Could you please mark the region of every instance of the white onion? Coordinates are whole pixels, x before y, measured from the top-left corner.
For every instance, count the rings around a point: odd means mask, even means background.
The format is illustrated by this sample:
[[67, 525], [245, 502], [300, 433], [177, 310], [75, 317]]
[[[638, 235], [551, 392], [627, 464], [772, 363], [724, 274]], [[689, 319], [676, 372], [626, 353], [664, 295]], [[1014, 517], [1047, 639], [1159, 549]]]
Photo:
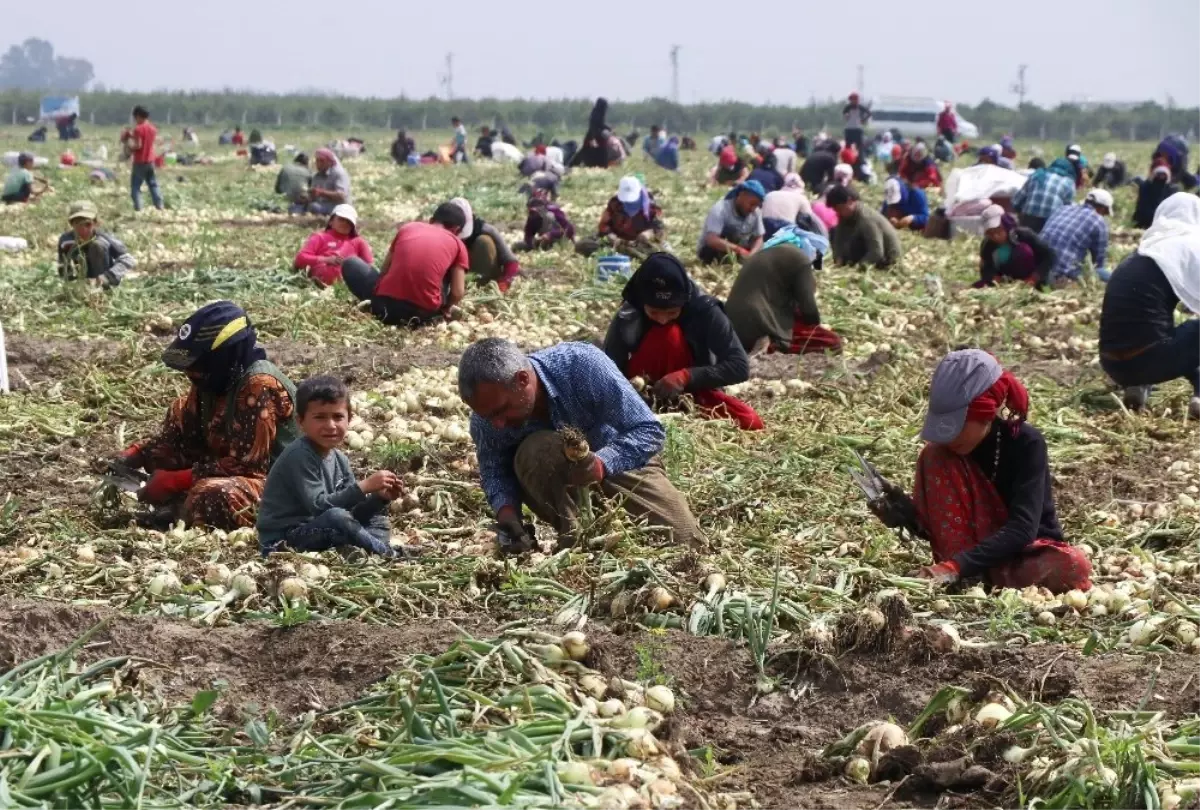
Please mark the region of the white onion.
[[227, 585], [230, 581], [232, 575], [228, 566], [220, 563], [210, 563], [205, 567], [204, 576], [204, 583], [209, 586], [216, 585]]
[[1099, 603], [1091, 604], [1090, 614], [1095, 617], [1102, 617], [1108, 615], [1108, 608], [1103, 604]]
[[233, 593], [238, 597], [243, 599], [257, 593], [257, 584], [254, 578], [249, 573], [241, 572], [232, 577], [230, 583], [230, 587]]
[[663, 717], [659, 712], [644, 706], [635, 706], [626, 713], [615, 718], [612, 722], [613, 727], [636, 730], [640, 729], [653, 730], [661, 724]]
[[677, 780], [682, 778], [682, 772], [677, 762], [669, 756], [665, 754], [654, 759], [651, 764], [665, 777], [672, 780]]
[[557, 775], [560, 781], [565, 784], [580, 785], [594, 785], [589, 766], [585, 762], [572, 761], [559, 763], [556, 768]]
[[966, 590], [963, 595], [975, 599], [987, 599], [987, 594], [983, 587], [976, 585]]
[[94, 549], [89, 545], [82, 545], [77, 548], [76, 553], [76, 560], [82, 563], [89, 564], [96, 562], [96, 555]]
[[953, 614], [953, 608], [950, 602], [945, 599], [938, 599], [932, 603], [931, 608], [934, 612], [942, 615]]
[[308, 588], [305, 580], [299, 577], [287, 577], [280, 581], [277, 589], [280, 596], [289, 600], [307, 600]]
[[999, 703], [992, 702], [986, 704], [978, 710], [975, 716], [975, 721], [986, 729], [992, 729], [1006, 721], [1013, 714], [1008, 708]]
[[664, 612], [674, 605], [675, 599], [673, 595], [665, 588], [661, 586], [656, 586], [649, 591], [646, 598], [646, 604], [649, 610], [653, 612]]
[[1053, 626], [1057, 621], [1056, 615], [1049, 611], [1041, 611], [1036, 618], [1037, 624], [1044, 626]]
[[582, 661], [588, 654], [590, 648], [585, 634], [578, 631], [574, 631], [564, 634], [561, 639], [560, 643], [568, 658], [574, 661]]
[[180, 582], [177, 576], [169, 571], [165, 571], [158, 574], [153, 577], [148, 584], [147, 589], [153, 596], [158, 597], [168, 596], [177, 592], [180, 587]]
[[886, 624], [886, 618], [882, 612], [878, 608], [867, 606], [860, 611], [861, 620], [870, 627], [875, 630], [882, 630]]
[[677, 794], [678, 789], [674, 783], [666, 779], [660, 778], [651, 782], [648, 786], [648, 791], [656, 807], [660, 807], [665, 806], [667, 800]]
[[955, 626], [947, 623], [927, 628], [925, 635], [927, 640], [934, 649], [941, 653], [950, 653], [959, 649], [961, 642], [959, 634]]
[[599, 703], [597, 709], [597, 713], [600, 717], [607, 718], [615, 717], [623, 714], [626, 710], [625, 704], [620, 699], [612, 698]]
[[960, 695], [956, 695], [949, 700], [946, 705], [945, 714], [947, 722], [951, 724], [960, 724], [967, 718], [968, 712], [964, 698]]
[[1075, 610], [1081, 611], [1086, 607], [1088, 600], [1087, 595], [1082, 591], [1074, 588], [1063, 595], [1063, 603]]
[[583, 692], [592, 697], [598, 699], [603, 698], [607, 691], [608, 685], [606, 681], [600, 676], [594, 673], [586, 673], [578, 678], [578, 683], [580, 688]]
[[637, 760], [632, 758], [624, 757], [607, 762], [607, 774], [617, 780], [623, 782], [628, 782], [636, 773], [641, 763]]
[[1164, 620], [1160, 617], [1152, 617], [1145, 619], [1139, 620], [1132, 625], [1127, 632], [1128, 638], [1131, 644], [1135, 646], [1146, 646], [1152, 643], [1158, 634], [1157, 630]]
[[877, 762], [882, 754], [897, 748], [907, 745], [909, 741], [906, 732], [897, 725], [887, 722], [881, 722], [872, 727], [862, 739], [858, 745], [857, 753], [869, 757], [873, 762]]
[[656, 685], [650, 687], [645, 690], [645, 704], [649, 709], [660, 712], [664, 714], [669, 714], [673, 712], [675, 704], [675, 700], [673, 692], [667, 687], [663, 685]]
[[1189, 645], [1198, 638], [1198, 634], [1196, 625], [1189, 621], [1181, 620], [1175, 625], [1174, 634], [1181, 644], [1185, 645]]
[[1023, 748], [1019, 746], [1013, 745], [1004, 752], [1003, 756], [1004, 760], [1010, 764], [1020, 764], [1034, 748]]
[[633, 757], [643, 760], [649, 759], [659, 754], [660, 750], [656, 740], [651, 732], [643, 728], [633, 728], [628, 731], [626, 737], [626, 751]]

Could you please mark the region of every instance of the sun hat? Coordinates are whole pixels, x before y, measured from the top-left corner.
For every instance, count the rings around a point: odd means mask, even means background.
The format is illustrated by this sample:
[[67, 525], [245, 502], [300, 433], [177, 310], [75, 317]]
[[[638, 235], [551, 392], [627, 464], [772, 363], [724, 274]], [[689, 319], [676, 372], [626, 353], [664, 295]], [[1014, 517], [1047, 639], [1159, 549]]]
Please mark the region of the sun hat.
[[1111, 212], [1113, 207], [1113, 197], [1109, 191], [1102, 189], [1094, 189], [1089, 191], [1085, 198], [1085, 202], [1105, 207]]
[[80, 219], [94, 221], [98, 218], [98, 210], [95, 204], [90, 201], [84, 200], [71, 203], [68, 210], [68, 222], [73, 222]]
[[330, 216], [330, 220], [335, 216], [346, 220], [351, 223], [355, 230], [357, 229], [357, 222], [358, 218], [356, 210], [351, 204], [343, 203], [336, 206], [332, 211]]
[[1001, 377], [1003, 370], [998, 361], [985, 351], [974, 348], [952, 352], [941, 361], [934, 373], [930, 389], [928, 409], [920, 437], [934, 443], [947, 443], [954, 440], [962, 430], [971, 402], [990, 388]]
[[982, 226], [986, 231], [1000, 226], [1005, 212], [1001, 205], [993, 204], [985, 208], [980, 213], [980, 220]]
[[639, 201], [643, 190], [642, 184], [637, 177], [631, 175], [620, 178], [616, 198], [622, 203], [631, 204]]
[[449, 202], [462, 210], [465, 218], [465, 224], [458, 235], [460, 239], [464, 240], [468, 239], [472, 235], [474, 226], [474, 217], [472, 208], [468, 200], [462, 197], [451, 198]]
[[900, 182], [898, 178], [893, 177], [886, 180], [884, 186], [884, 191], [885, 203], [889, 205], [895, 205], [900, 203], [903, 196]]

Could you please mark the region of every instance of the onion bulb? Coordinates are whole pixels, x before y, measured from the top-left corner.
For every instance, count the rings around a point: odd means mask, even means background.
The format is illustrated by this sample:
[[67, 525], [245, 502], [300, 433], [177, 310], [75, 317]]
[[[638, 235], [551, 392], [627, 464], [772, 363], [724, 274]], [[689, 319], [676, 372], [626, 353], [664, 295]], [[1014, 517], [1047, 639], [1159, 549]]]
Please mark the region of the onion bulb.
[[642, 706], [636, 706], [614, 719], [612, 725], [616, 728], [653, 730], [661, 724], [663, 717], [658, 711]]
[[572, 631], [563, 635], [560, 641], [562, 647], [568, 658], [574, 661], [581, 661], [585, 659], [589, 652], [590, 648], [584, 633], [577, 631]]
[[626, 709], [625, 705], [620, 699], [612, 698], [599, 703], [597, 707], [597, 714], [603, 718], [609, 718], [618, 716], [624, 713]]
[[981, 725], [984, 729], [992, 729], [1005, 722], [1008, 718], [1012, 716], [1012, 712], [1002, 704], [993, 702], [986, 704], [978, 710], [975, 716], [975, 721]]
[[646, 707], [652, 710], [665, 714], [669, 714], [673, 712], [675, 704], [675, 699], [672, 691], [667, 687], [663, 685], [655, 685], [646, 689], [644, 698]]
[[932, 602], [931, 609], [936, 613], [942, 615], [948, 615], [953, 613], [953, 608], [950, 602], [945, 599], [939, 599]]
[[951, 724], [961, 724], [967, 717], [968, 711], [964, 699], [961, 695], [956, 695], [949, 700], [946, 705], [945, 714], [947, 722]]
[[594, 698], [599, 699], [603, 698], [608, 689], [608, 684], [602, 677], [594, 673], [586, 673], [578, 678], [578, 682], [580, 689], [586, 694]]
[[1108, 615], [1108, 608], [1103, 604], [1098, 602], [1091, 605], [1089, 613], [1095, 617], [1102, 617]]
[[1181, 620], [1175, 625], [1174, 632], [1175, 636], [1182, 645], [1189, 645], [1198, 638], [1198, 634], [1196, 625], [1189, 621]]
[[148, 584], [147, 589], [154, 597], [161, 597], [168, 596], [177, 592], [180, 587], [180, 582], [177, 576], [173, 572], [165, 571], [155, 575]]
[[875, 630], [882, 630], [886, 624], [886, 618], [882, 612], [877, 608], [869, 606], [862, 609], [860, 613], [860, 618], [866, 625]]
[[526, 649], [536, 655], [545, 664], [552, 666], [556, 666], [561, 664], [565, 657], [565, 652], [558, 644], [526, 644]]
[[647, 385], [647, 384], [644, 378], [640, 376], [636, 376], [630, 379], [630, 382], [635, 391], [640, 393], [644, 391]]
[[682, 772], [677, 762], [669, 756], [665, 754], [654, 759], [652, 764], [666, 779], [677, 780], [682, 778]]
[[1130, 643], [1135, 646], [1146, 646], [1152, 643], [1158, 634], [1157, 630], [1163, 620], [1160, 616], [1140, 620], [1134, 623], [1127, 632]]
[[279, 583], [277, 589], [280, 597], [290, 600], [306, 600], [308, 593], [308, 587], [304, 579], [294, 576], [282, 579]]
[[1004, 760], [1010, 764], [1019, 764], [1027, 757], [1030, 752], [1034, 750], [1033, 748], [1024, 748], [1014, 745], [1006, 749], [1003, 755]]
[[307, 582], [311, 584], [319, 582], [322, 578], [319, 566], [309, 562], [303, 562], [297, 567], [298, 575]]
[[674, 797], [678, 791], [677, 786], [669, 780], [664, 778], [654, 779], [649, 785], [647, 789], [656, 807], [662, 807], [670, 797]]
[[1057, 618], [1051, 611], [1041, 611], [1036, 618], [1037, 624], [1044, 626], [1052, 626], [1057, 623]]
[[564, 784], [579, 785], [594, 785], [589, 766], [585, 763], [578, 761], [560, 762], [555, 769], [560, 781]]
[[37, 558], [40, 556], [40, 552], [36, 549], [28, 546], [22, 546], [17, 548], [16, 555], [17, 559], [22, 562], [26, 562]]
[[228, 585], [232, 575], [229, 568], [225, 565], [220, 563], [210, 563], [205, 567], [204, 576], [204, 583], [209, 586], [216, 585]]
[[79, 563], [91, 564], [95, 562], [96, 556], [94, 548], [89, 545], [82, 545], [77, 548], [76, 553], [76, 558]]
[[640, 765], [639, 761], [635, 759], [626, 757], [622, 757], [608, 762], [606, 770], [609, 776], [621, 782], [628, 782], [635, 776]]
[[907, 745], [909, 741], [906, 732], [894, 723], [882, 722], [873, 726], [862, 739], [856, 753], [870, 757], [872, 762], [878, 762], [881, 755], [896, 748]]
[[963, 595], [975, 599], [987, 599], [987, 594], [983, 587], [976, 585], [966, 590]]
[[628, 730], [626, 737], [626, 751], [633, 757], [643, 760], [649, 759], [659, 754], [660, 750], [652, 733], [644, 728], [633, 728]]
[[726, 579], [723, 574], [717, 572], [708, 575], [703, 582], [703, 586], [707, 592], [710, 600], [716, 593], [725, 590], [727, 584]]
[[230, 582], [230, 587], [233, 593], [239, 598], [246, 598], [257, 593], [257, 584], [254, 578], [248, 573], [242, 572], [233, 576]]
[[648, 592], [645, 600], [647, 608], [652, 612], [664, 612], [670, 608], [675, 604], [675, 598], [667, 589], [661, 586], [656, 586]]
[[961, 642], [959, 634], [955, 626], [949, 623], [945, 623], [927, 628], [925, 632], [926, 639], [932, 648], [941, 654], [950, 653], [959, 649]]
[[1088, 599], [1086, 594], [1082, 591], [1077, 589], [1073, 589], [1064, 594], [1062, 598], [1063, 603], [1075, 610], [1082, 611], [1087, 605]]
[[864, 785], [868, 783], [871, 773], [871, 765], [869, 761], [863, 757], [859, 756], [855, 756], [846, 761], [844, 772], [847, 778], [856, 783]]

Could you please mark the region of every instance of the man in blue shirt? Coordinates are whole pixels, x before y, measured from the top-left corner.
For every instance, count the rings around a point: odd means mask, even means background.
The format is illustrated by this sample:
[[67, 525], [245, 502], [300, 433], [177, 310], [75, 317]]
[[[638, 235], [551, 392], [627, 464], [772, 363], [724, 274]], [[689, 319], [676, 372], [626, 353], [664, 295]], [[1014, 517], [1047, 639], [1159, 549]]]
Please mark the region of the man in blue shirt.
[[1051, 273], [1051, 281], [1077, 280], [1082, 272], [1084, 259], [1090, 253], [1097, 278], [1104, 283], [1112, 274], [1106, 265], [1109, 231], [1105, 218], [1111, 215], [1113, 200], [1111, 194], [1103, 189], [1094, 189], [1087, 194], [1084, 203], [1061, 207], [1050, 216], [1041, 232], [1041, 238], [1055, 252], [1055, 260]]
[[[475, 342], [459, 360], [459, 394], [473, 411], [469, 429], [477, 451], [483, 490], [496, 517], [501, 549], [519, 551], [531, 548], [533, 539], [521, 519], [522, 503], [558, 532], [560, 549], [574, 544], [577, 527], [579, 489], [595, 488], [610, 498], [621, 498], [626, 512], [671, 530], [676, 541], [688, 543], [701, 539], [700, 530], [682, 494], [670, 483], [658, 455], [665, 441], [665, 429], [616, 366], [602, 351], [586, 343], [564, 343], [526, 356], [515, 344], [496, 337]], [[590, 450], [582, 459], [569, 462], [561, 430], [570, 427], [585, 435]]]

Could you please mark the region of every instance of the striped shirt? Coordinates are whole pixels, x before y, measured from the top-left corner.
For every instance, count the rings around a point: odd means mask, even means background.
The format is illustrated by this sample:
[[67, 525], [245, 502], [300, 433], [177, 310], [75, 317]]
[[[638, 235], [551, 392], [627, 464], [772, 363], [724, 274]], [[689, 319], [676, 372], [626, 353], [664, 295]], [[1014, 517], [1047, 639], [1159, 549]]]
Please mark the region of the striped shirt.
[[1062, 278], [1077, 279], [1081, 272], [1084, 258], [1090, 252], [1094, 269], [1099, 271], [1105, 268], [1108, 244], [1108, 226], [1103, 217], [1086, 203], [1060, 208], [1047, 220], [1039, 236], [1055, 251], [1055, 262], [1052, 269], [1052, 278]]
[[549, 400], [549, 421], [530, 420], [518, 428], [496, 428], [476, 414], [471, 416], [470, 433], [476, 447], [482, 485], [489, 504], [495, 512], [506, 506], [520, 507], [521, 489], [514, 470], [516, 452], [524, 439], [535, 432], [571, 426], [583, 432], [596, 456], [603, 462], [607, 476], [642, 468], [661, 450], [665, 441], [665, 429], [609, 357], [593, 345], [579, 342], [567, 342], [533, 353], [529, 360]]

